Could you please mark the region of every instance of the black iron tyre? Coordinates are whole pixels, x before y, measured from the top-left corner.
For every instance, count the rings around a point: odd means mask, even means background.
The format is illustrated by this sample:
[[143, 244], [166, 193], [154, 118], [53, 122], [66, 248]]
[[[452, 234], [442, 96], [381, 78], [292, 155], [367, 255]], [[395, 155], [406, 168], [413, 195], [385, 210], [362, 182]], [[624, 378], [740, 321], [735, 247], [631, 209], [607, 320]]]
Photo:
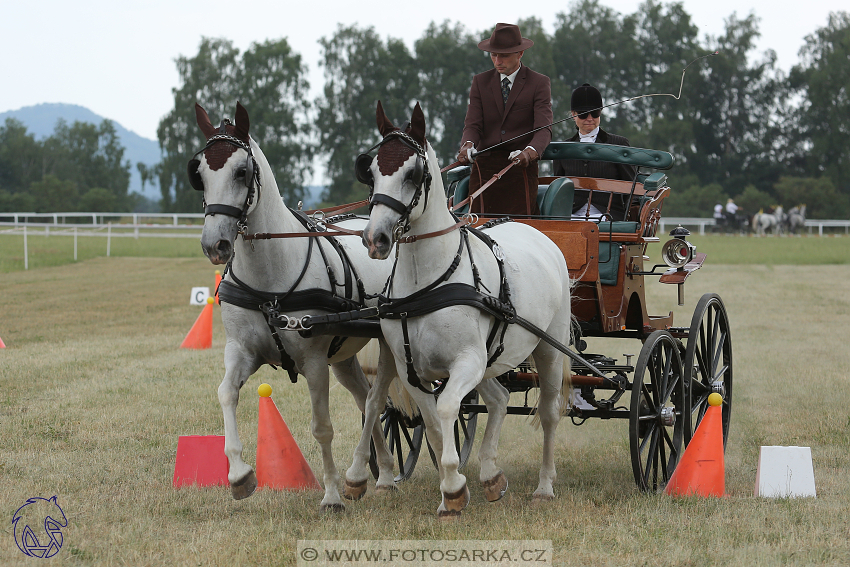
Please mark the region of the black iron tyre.
[[[380, 419], [383, 435], [389, 449], [395, 458], [399, 471], [394, 480], [400, 482], [408, 479], [412, 474], [419, 457], [425, 428], [420, 415], [411, 418], [388, 403]], [[371, 440], [369, 466], [373, 476], [377, 480], [379, 473], [375, 452], [374, 441]]]
[[637, 361], [632, 385], [629, 424], [630, 449], [635, 482], [641, 491], [658, 491], [663, 489], [677, 465], [683, 449], [686, 403], [685, 386], [679, 341], [666, 331], [659, 330], [652, 333], [645, 342]]
[[684, 368], [690, 370], [690, 380], [686, 381], [689, 405], [685, 418], [685, 445], [689, 442], [705, 414], [708, 407], [707, 397], [715, 391], [723, 395], [722, 416], [723, 440], [725, 449], [731, 416], [733, 375], [731, 338], [728, 317], [723, 302], [717, 294], [707, 293], [700, 298], [693, 315], [684, 356]]
[[[467, 462], [472, 451], [477, 425], [478, 412], [465, 412], [461, 409], [454, 427], [454, 437], [455, 447], [459, 456], [459, 465], [458, 470], [462, 469]], [[478, 404], [479, 400], [479, 396], [477, 390], [473, 390], [462, 400], [462, 404]], [[438, 464], [437, 458], [426, 436], [426, 441], [432, 462], [437, 469]]]

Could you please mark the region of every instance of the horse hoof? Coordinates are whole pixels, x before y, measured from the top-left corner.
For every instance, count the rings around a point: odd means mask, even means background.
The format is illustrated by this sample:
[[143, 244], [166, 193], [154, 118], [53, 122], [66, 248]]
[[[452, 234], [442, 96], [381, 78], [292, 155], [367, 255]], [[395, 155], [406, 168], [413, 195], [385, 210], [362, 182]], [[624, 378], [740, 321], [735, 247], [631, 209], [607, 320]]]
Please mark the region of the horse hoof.
[[532, 500], [532, 504], [539, 505], [553, 501], [555, 499], [554, 495], [546, 494], [534, 494]]
[[397, 492], [398, 490], [397, 486], [393, 484], [394, 485], [382, 485], [376, 486], [376, 494], [379, 496], [388, 496]]
[[257, 478], [253, 470], [241, 479], [232, 484], [231, 485], [231, 489], [232, 495], [235, 500], [239, 500], [244, 499], [250, 496], [255, 492], [258, 483]]
[[489, 480], [482, 482], [486, 499], [490, 502], [494, 502], [500, 500], [505, 494], [508, 488], [508, 481], [502, 470], [496, 476]]
[[346, 479], [344, 482], [343, 495], [344, 498], [350, 500], [359, 500], [365, 495], [367, 488], [367, 480], [356, 482], [351, 482]]
[[461, 489], [453, 493], [443, 493], [443, 501], [447, 512], [457, 512], [458, 514], [470, 503], [470, 494], [466, 483]]
[[319, 511], [322, 513], [341, 513], [345, 511], [345, 505], [341, 503], [334, 503], [332, 504], [323, 504], [319, 506]]
[[438, 519], [443, 522], [451, 522], [458, 521], [461, 516], [461, 511], [443, 510], [438, 511]]

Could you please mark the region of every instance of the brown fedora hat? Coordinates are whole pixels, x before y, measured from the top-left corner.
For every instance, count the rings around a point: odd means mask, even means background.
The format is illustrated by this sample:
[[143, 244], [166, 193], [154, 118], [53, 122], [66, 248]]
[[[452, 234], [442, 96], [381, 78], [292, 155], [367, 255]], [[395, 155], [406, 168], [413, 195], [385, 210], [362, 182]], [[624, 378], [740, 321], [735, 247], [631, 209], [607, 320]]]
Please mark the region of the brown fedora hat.
[[478, 45], [479, 49], [488, 52], [502, 54], [516, 53], [530, 48], [534, 43], [532, 40], [522, 37], [519, 27], [512, 24], [498, 23], [495, 28], [490, 38], [480, 42]]

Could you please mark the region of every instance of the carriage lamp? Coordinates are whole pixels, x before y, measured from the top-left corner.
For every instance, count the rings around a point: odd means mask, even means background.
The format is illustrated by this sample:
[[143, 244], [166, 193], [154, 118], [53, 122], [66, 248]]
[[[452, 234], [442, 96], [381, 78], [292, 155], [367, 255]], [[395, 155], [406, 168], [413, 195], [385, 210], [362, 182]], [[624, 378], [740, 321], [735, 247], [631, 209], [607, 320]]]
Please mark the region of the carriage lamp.
[[685, 239], [691, 232], [681, 226], [679, 226], [670, 232], [672, 239], [665, 243], [662, 249], [662, 259], [669, 267], [681, 270], [687, 264], [691, 261], [696, 250], [695, 246]]

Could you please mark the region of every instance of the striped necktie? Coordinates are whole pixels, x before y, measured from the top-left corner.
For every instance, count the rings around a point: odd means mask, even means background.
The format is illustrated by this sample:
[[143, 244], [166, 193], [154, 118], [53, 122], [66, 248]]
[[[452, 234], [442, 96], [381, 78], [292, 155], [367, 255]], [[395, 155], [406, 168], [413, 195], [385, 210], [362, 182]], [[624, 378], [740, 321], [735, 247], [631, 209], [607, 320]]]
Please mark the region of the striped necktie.
[[506, 76], [501, 83], [502, 87], [501, 92], [502, 90], [503, 103], [506, 104], [509, 97], [510, 92], [511, 88], [511, 82]]

